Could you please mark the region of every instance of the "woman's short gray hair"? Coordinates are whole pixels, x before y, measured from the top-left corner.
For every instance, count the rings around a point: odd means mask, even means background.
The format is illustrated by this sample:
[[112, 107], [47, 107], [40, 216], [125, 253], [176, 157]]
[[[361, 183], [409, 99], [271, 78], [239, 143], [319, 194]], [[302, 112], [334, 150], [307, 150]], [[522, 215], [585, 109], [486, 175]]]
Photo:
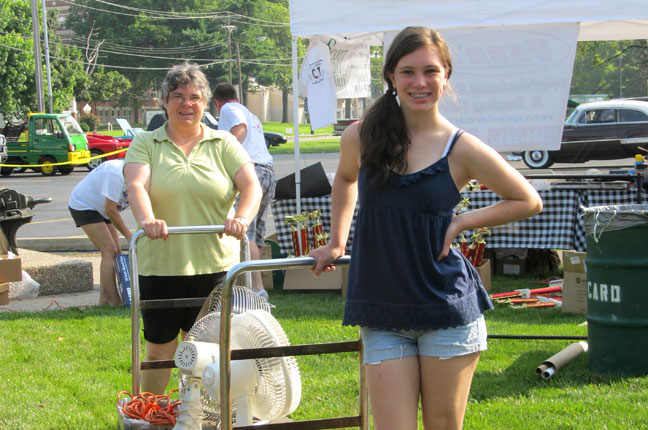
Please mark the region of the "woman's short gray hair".
[[171, 92], [175, 91], [179, 86], [189, 85], [193, 86], [200, 90], [202, 96], [205, 101], [208, 101], [211, 94], [210, 87], [206, 76], [197, 64], [184, 62], [173, 66], [167, 73], [162, 84], [162, 99], [167, 102]]

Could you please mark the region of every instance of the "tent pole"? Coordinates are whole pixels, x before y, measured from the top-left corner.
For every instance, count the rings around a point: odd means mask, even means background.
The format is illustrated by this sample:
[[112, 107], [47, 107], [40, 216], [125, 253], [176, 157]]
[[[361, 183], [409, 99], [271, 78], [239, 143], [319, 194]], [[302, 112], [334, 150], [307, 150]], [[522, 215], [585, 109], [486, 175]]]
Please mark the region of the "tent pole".
[[293, 129], [294, 137], [294, 164], [295, 168], [296, 208], [297, 214], [301, 214], [301, 195], [300, 186], [301, 182], [300, 173], [300, 167], [299, 134], [299, 101], [297, 51], [297, 39], [294, 35], [292, 38], [292, 60], [293, 82], [293, 121], [294, 125]]

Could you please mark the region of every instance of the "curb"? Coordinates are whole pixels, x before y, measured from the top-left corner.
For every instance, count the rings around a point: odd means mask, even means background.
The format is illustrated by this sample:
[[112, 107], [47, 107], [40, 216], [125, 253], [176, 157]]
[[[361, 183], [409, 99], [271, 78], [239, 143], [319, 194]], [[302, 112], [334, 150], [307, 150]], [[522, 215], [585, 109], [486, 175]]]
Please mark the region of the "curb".
[[[97, 251], [97, 249], [88, 237], [55, 237], [53, 238], [37, 238], [17, 239], [16, 241], [17, 247], [42, 252], [52, 252]], [[127, 250], [129, 245], [125, 238], [120, 238], [122, 250]]]

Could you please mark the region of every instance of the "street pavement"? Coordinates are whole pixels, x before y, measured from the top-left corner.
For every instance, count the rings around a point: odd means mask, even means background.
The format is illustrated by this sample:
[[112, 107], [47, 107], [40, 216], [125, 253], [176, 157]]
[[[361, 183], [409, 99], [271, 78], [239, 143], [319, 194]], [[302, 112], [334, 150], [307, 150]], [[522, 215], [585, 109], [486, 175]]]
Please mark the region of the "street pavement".
[[[73, 187], [89, 173], [85, 167], [77, 167], [71, 175], [63, 176], [58, 174], [52, 177], [47, 177], [35, 172], [22, 173], [0, 178], [0, 186], [6, 187], [35, 198], [51, 197], [53, 202], [37, 205], [34, 209], [35, 214], [30, 223], [26, 224], [19, 228], [16, 235], [18, 247], [47, 252], [82, 251], [89, 251], [95, 249], [81, 229], [75, 226], [68, 210], [68, 200]], [[274, 156], [275, 177], [279, 179], [295, 172], [297, 165], [301, 169], [321, 161], [326, 172], [335, 172], [338, 163], [339, 153], [326, 153], [322, 154], [303, 154], [296, 160], [293, 154], [279, 154]], [[125, 221], [132, 230], [138, 228], [130, 210], [121, 213]], [[271, 215], [266, 226], [268, 234], [274, 233], [274, 223]], [[124, 247], [128, 246], [123, 242]]]

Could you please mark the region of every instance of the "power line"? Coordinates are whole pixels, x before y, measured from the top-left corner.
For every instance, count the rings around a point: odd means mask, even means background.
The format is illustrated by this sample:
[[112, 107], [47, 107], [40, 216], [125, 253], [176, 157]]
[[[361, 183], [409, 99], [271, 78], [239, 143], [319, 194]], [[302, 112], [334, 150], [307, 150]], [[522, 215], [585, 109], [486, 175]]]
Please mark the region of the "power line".
[[[229, 61], [229, 59], [199, 58], [175, 57], [169, 57], [155, 56], [147, 54], [140, 54], [108, 50], [104, 49], [99, 49], [100, 53], [149, 58], [167, 60], [192, 61], [206, 61], [211, 62], [215, 61], [224, 62]], [[241, 59], [241, 63], [274, 66], [286, 66], [290, 64], [281, 64], [281, 62], [287, 62], [291, 61], [291, 58], [255, 58], [251, 59]], [[82, 50], [85, 48], [78, 45], [55, 41], [50, 41], [49, 44], [65, 46]], [[28, 35], [16, 33], [11, 33], [0, 31], [0, 35], [13, 35], [18, 36], [25, 40], [31, 40], [31, 35]], [[76, 39], [82, 41], [81, 37]]]
[[[168, 70], [169, 67], [137, 67], [121, 66], [98, 63], [95, 65], [98, 66], [108, 68], [127, 70]], [[266, 59], [241, 59], [241, 63], [260, 65], [275, 67], [288, 67], [292, 64], [280, 64], [261, 61]], [[214, 65], [226, 63], [230, 59], [208, 59], [209, 63], [196, 64], [200, 67], [206, 67]], [[76, 60], [54, 56], [50, 56], [50, 58], [82, 65], [90, 65], [91, 63], [84, 61]], [[0, 43], [0, 46], [22, 52], [33, 54], [32, 50], [18, 48]], [[159, 57], [159, 59], [176, 60], [192, 62], [195, 61], [201, 61], [198, 59]], [[121, 54], [125, 56], [129, 54]]]
[[212, 18], [220, 18], [219, 12], [223, 14], [223, 18], [230, 18], [237, 17], [257, 22], [261, 22], [273, 26], [288, 26], [290, 23], [272, 21], [246, 16], [241, 14], [228, 11], [218, 12], [193, 13], [185, 12], [174, 12], [164, 11], [145, 9], [122, 5], [106, 1], [107, 0], [93, 0], [96, 2], [119, 8], [127, 9], [144, 13], [157, 14], [170, 17], [180, 17], [185, 18], [189, 17]]
[[[137, 52], [148, 51], [160, 54], [171, 54], [191, 52], [198, 52], [205, 51], [216, 48], [223, 47], [227, 44], [223, 43], [214, 43], [198, 45], [191, 45], [165, 48], [163, 47], [152, 47], [123, 45], [118, 43], [104, 42], [102, 46], [121, 50], [126, 52], [131, 51]], [[76, 36], [69, 39], [71, 41], [85, 44], [87, 40], [81, 37]], [[90, 39], [91, 46], [95, 46], [99, 43]]]
[[[148, 67], [133, 67], [102, 64], [97, 63], [96, 65], [101, 67], [118, 69], [135, 70], [168, 70], [169, 66], [156, 68]], [[53, 56], [49, 56], [51, 58], [67, 62], [71, 62], [77, 64], [88, 65], [92, 63], [72, 59]], [[207, 67], [212, 65], [221, 64], [228, 61], [227, 59], [223, 60], [211, 61], [210, 63], [196, 64], [200, 67]], [[22, 52], [33, 53], [33, 51], [31, 50], [22, 49], [0, 43], [0, 46], [14, 50]], [[191, 59], [184, 59], [184, 61], [194, 61]]]
[[254, 24], [269, 27], [284, 27], [289, 26], [289, 23], [283, 22], [277, 22], [265, 20], [227, 11], [220, 11], [199, 13], [193, 12], [173, 12], [145, 9], [122, 5], [102, 0], [94, 0], [95, 2], [131, 11], [138, 13], [128, 13], [98, 8], [78, 3], [68, 0], [60, 0], [64, 3], [75, 6], [106, 13], [141, 18], [160, 20], [167, 19], [219, 19], [238, 18], [239, 22], [247, 24], [256, 23]]

